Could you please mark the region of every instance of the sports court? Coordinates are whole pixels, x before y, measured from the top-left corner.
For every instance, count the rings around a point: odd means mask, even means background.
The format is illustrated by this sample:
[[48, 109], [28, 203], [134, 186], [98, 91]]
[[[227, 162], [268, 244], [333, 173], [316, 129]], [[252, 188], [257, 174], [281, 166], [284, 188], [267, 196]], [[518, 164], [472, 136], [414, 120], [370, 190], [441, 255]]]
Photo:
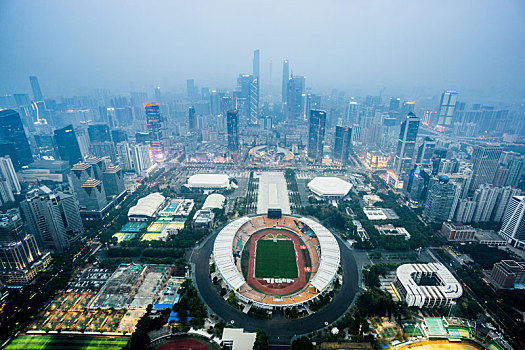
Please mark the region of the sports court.
[[92, 350], [119, 350], [127, 344], [129, 338], [123, 337], [109, 337], [87, 336], [69, 336], [47, 335], [20, 335], [12, 341], [5, 349], [12, 350], [41, 350], [45, 349]]

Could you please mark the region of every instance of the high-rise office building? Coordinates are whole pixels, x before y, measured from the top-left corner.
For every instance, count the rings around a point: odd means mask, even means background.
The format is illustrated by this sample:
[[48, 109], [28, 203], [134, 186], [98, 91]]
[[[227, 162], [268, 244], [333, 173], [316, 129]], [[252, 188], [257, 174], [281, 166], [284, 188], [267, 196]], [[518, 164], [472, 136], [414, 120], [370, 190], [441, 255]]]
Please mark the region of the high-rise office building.
[[416, 163], [419, 164], [427, 164], [431, 162], [432, 156], [433, 155], [436, 144], [435, 140], [427, 136], [423, 139], [423, 143], [419, 146], [418, 151]]
[[122, 141], [118, 143], [117, 142], [116, 148], [118, 156], [118, 162], [119, 166], [123, 169], [124, 172], [131, 172], [133, 171], [133, 167], [131, 154], [131, 150], [128, 142], [126, 141]]
[[131, 152], [133, 161], [133, 165], [135, 173], [139, 174], [144, 174], [153, 164], [151, 153], [149, 145], [145, 144], [140, 144], [140, 143], [131, 147]]
[[4, 110], [0, 110], [0, 156], [9, 155], [16, 170], [19, 170], [23, 167], [33, 162], [33, 158], [27, 137], [25, 133], [19, 113], [13, 110], [6, 109]]
[[415, 147], [420, 121], [416, 115], [412, 113], [408, 113], [406, 120], [402, 122], [399, 136], [396, 155], [394, 159], [394, 173], [399, 177], [408, 174], [412, 168], [412, 164], [414, 157]]
[[417, 165], [410, 173], [408, 177], [408, 181], [404, 182], [404, 190], [409, 196], [413, 206], [419, 206], [423, 202], [424, 202], [427, 196], [430, 176], [421, 166]]
[[197, 124], [196, 115], [194, 107], [190, 106], [188, 110], [188, 121], [189, 131], [196, 131], [197, 127]]
[[249, 120], [253, 123], [257, 123], [257, 122], [259, 115], [259, 88], [260, 86], [258, 77], [253, 78], [250, 83], [249, 98]]
[[259, 79], [260, 77], [260, 50], [258, 49], [256, 50], [254, 50], [253, 61], [253, 71], [252, 73], [255, 78]]
[[15, 170], [14, 166], [9, 156], [4, 157], [0, 157], [0, 178], [5, 179], [12, 192], [18, 194], [21, 192], [21, 187], [17, 176]]
[[4, 283], [10, 285], [25, 284], [31, 281], [39, 270], [39, 265], [44, 265], [43, 268], [47, 265], [40, 261], [42, 253], [33, 235], [25, 232], [20, 214], [17, 209], [12, 209], [5, 213], [0, 213], [0, 280]]
[[320, 163], [322, 161], [323, 153], [323, 144], [325, 131], [326, 119], [326, 112], [319, 110], [311, 110], [310, 113], [309, 128], [307, 152], [309, 160], [316, 163]]
[[227, 111], [227, 126], [228, 148], [229, 151], [235, 152], [239, 150], [239, 133], [238, 126], [239, 122], [237, 110]]
[[472, 155], [472, 161], [473, 165], [472, 170], [472, 180], [470, 184], [469, 192], [473, 193], [480, 185], [485, 183], [492, 184], [498, 165], [500, 156], [502, 151], [502, 147], [491, 145], [476, 145]]
[[459, 203], [460, 188], [453, 183], [449, 181], [449, 177], [445, 175], [442, 175], [437, 178], [430, 179], [427, 198], [423, 212], [423, 215], [427, 220], [435, 222], [451, 220], [453, 217], [458, 201]]
[[508, 243], [520, 249], [525, 249], [525, 196], [514, 196], [510, 201], [505, 212], [502, 226], [500, 231], [500, 235], [507, 240]]
[[195, 89], [196, 91], [194, 79], [187, 79], [187, 95], [188, 97], [192, 102], [195, 98]]
[[510, 160], [507, 166], [509, 170], [508, 175], [506, 179], [505, 185], [508, 186], [512, 186], [517, 187], [520, 182], [521, 177], [525, 170], [525, 158], [521, 157], [522, 158], [515, 158]]
[[499, 196], [501, 191], [501, 187], [495, 187], [490, 184], [482, 184], [474, 191], [473, 201], [476, 202], [476, 208], [474, 214], [472, 218], [472, 222], [485, 222], [490, 221], [497, 200]]
[[88, 130], [89, 140], [92, 142], [102, 142], [111, 141], [111, 135], [109, 126], [105, 123], [91, 123], [90, 125], [89, 123], [87, 130]]
[[282, 102], [283, 104], [287, 103], [287, 99], [288, 85], [290, 75], [289, 70], [289, 61], [285, 59], [283, 62], [282, 82]]
[[37, 239], [38, 244], [44, 248], [59, 251], [63, 251], [69, 248], [69, 244], [70, 239], [84, 232], [77, 204], [74, 196], [70, 193], [63, 191], [51, 191], [46, 185], [29, 192], [25, 200], [21, 203], [21, 207], [28, 224], [30, 231]]
[[442, 126], [449, 127], [453, 124], [453, 120], [454, 112], [458, 97], [458, 93], [454, 91], [448, 91], [448, 90], [442, 93], [438, 116], [438, 124]]
[[502, 222], [503, 220], [504, 214], [507, 208], [513, 197], [521, 194], [521, 190], [510, 186], [502, 187], [497, 200], [496, 199], [496, 204], [492, 213], [491, 221], [498, 222]]
[[158, 162], [162, 162], [165, 160], [166, 156], [164, 148], [163, 131], [163, 119], [160, 113], [158, 102], [157, 104], [146, 103], [145, 107], [147, 126], [150, 141], [151, 149], [154, 161]]
[[289, 79], [288, 83], [287, 92], [286, 112], [286, 116], [289, 121], [295, 122], [300, 120], [305, 117], [305, 109], [304, 111], [305, 103], [305, 77], [303, 76], [292, 75]]
[[35, 101], [44, 101], [43, 94], [42, 94], [38, 80], [39, 79], [35, 76], [30, 76], [29, 78], [33, 94], [34, 100]]
[[333, 154], [333, 160], [337, 163], [345, 165], [349, 163], [349, 157], [352, 146], [352, 128], [347, 127], [343, 126], [337, 125], [335, 130], [335, 134]]
[[161, 88], [160, 87], [156, 87], [154, 91], [155, 98], [155, 102], [160, 103], [158, 104], [162, 103], [161, 90]]
[[59, 155], [61, 160], [68, 161], [71, 166], [79, 162], [83, 159], [78, 141], [74, 130], [71, 124], [65, 127], [54, 131], [54, 136], [56, 149], [55, 153]]

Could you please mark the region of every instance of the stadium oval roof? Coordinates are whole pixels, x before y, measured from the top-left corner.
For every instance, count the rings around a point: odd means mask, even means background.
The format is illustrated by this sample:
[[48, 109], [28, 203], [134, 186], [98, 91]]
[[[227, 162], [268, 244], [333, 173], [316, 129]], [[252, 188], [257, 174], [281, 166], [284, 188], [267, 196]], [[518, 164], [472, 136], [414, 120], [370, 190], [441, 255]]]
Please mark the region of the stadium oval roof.
[[188, 177], [188, 187], [193, 188], [225, 188], [229, 187], [229, 179], [228, 175], [224, 174], [196, 174]]
[[[246, 282], [245, 278], [236, 266], [232, 252], [234, 241], [236, 234], [241, 227], [252, 219], [251, 217], [242, 217], [226, 225], [216, 237], [213, 249], [214, 258], [218, 272], [221, 274], [224, 280], [233, 290], [237, 290], [243, 286]], [[321, 254], [318, 271], [309, 283], [320, 292], [323, 292], [331, 283], [336, 275], [340, 262], [340, 250], [336, 239], [332, 233], [319, 223], [311, 219], [302, 217], [298, 218], [294, 217], [296, 219], [307, 225], [314, 233], [319, 241]]]
[[348, 182], [337, 177], [316, 177], [308, 183], [309, 189], [317, 195], [322, 196], [340, 196], [342, 197], [348, 194], [348, 192], [352, 189], [352, 185]]
[[218, 209], [222, 209], [224, 205], [225, 199], [223, 195], [215, 193], [208, 195], [202, 207], [202, 209], [213, 209], [217, 208]]
[[165, 197], [159, 193], [152, 193], [138, 200], [137, 204], [129, 209], [128, 213], [128, 217], [133, 216], [152, 217], [162, 204], [165, 200]]

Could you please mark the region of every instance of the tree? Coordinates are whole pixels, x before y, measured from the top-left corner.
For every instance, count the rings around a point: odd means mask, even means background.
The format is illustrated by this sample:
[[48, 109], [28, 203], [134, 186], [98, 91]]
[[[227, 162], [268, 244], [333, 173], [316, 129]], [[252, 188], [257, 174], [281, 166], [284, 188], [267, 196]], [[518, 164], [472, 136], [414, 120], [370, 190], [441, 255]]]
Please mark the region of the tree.
[[130, 340], [129, 347], [130, 350], [141, 350], [146, 348], [149, 344], [151, 340], [149, 336], [146, 332], [139, 331], [135, 332], [134, 332]]
[[292, 350], [313, 350], [313, 345], [309, 338], [305, 337], [301, 337], [301, 338], [294, 340], [292, 344]]
[[267, 350], [268, 348], [268, 337], [264, 331], [259, 329], [255, 329], [256, 335], [256, 339], [253, 348], [253, 350]]

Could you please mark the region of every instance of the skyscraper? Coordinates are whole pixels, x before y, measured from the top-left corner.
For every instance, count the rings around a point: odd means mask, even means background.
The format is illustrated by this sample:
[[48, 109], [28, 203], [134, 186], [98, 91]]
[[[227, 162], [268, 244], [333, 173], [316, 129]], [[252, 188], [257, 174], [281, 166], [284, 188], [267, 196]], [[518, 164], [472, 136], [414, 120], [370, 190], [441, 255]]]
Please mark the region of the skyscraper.
[[154, 104], [148, 103], [145, 106], [147, 126], [148, 131], [150, 140], [151, 149], [154, 161], [159, 162], [163, 162], [166, 157], [163, 140], [163, 119], [160, 113], [159, 107], [158, 103]]
[[35, 76], [30, 76], [29, 78], [33, 94], [34, 100], [35, 101], [44, 101], [44, 99], [39, 85], [38, 78]]
[[415, 147], [420, 121], [413, 113], [408, 113], [405, 121], [401, 125], [401, 126], [396, 155], [394, 161], [394, 173], [399, 177], [409, 173], [411, 169], [415, 151]]
[[0, 178], [5, 179], [12, 192], [19, 194], [21, 191], [21, 187], [12, 162], [10, 157], [0, 157]]
[[187, 79], [187, 94], [188, 98], [192, 101], [194, 101], [195, 97], [195, 90], [196, 90], [195, 86], [194, 79]]
[[188, 110], [188, 119], [189, 131], [195, 131], [197, 128], [197, 124], [196, 115], [194, 107], [190, 106]]
[[289, 70], [289, 61], [285, 59], [283, 62], [282, 84], [282, 102], [283, 104], [287, 103], [288, 82], [290, 77]]
[[517, 187], [520, 181], [522, 175], [525, 169], [525, 158], [515, 158], [511, 160], [510, 160], [508, 164], [508, 168], [509, 170], [508, 175], [506, 179], [505, 185]]
[[287, 89], [286, 116], [289, 121], [298, 121], [304, 118], [305, 114], [304, 108], [305, 104], [305, 76], [296, 76], [292, 75], [289, 79]]
[[510, 201], [505, 212], [502, 226], [499, 234], [508, 241], [507, 242], [513, 246], [521, 249], [525, 249], [525, 196], [514, 196]]
[[65, 127], [54, 131], [54, 136], [56, 148], [56, 154], [60, 155], [61, 160], [68, 161], [71, 166], [79, 162], [83, 159], [75, 132], [71, 124]]
[[454, 91], [449, 91], [447, 90], [442, 93], [438, 116], [438, 124], [442, 126], [450, 127], [453, 123], [453, 117], [458, 95], [458, 93]]
[[24, 284], [29, 282], [34, 278], [37, 271], [34, 264], [39, 261], [42, 254], [33, 235], [24, 232], [22, 219], [17, 209], [12, 209], [5, 213], [0, 213], [0, 277], [1, 281], [7, 284], [16, 284], [20, 283]]
[[337, 163], [345, 165], [348, 164], [350, 151], [352, 147], [352, 128], [342, 126], [338, 125], [335, 130], [335, 134], [333, 156], [333, 160]]
[[473, 152], [472, 157], [473, 168], [472, 169], [472, 180], [470, 184], [469, 192], [472, 193], [482, 184], [492, 184], [498, 165], [500, 156], [502, 151], [502, 147], [486, 144], [488, 145], [476, 145]]
[[323, 144], [325, 131], [326, 117], [326, 112], [319, 110], [311, 110], [310, 113], [309, 128], [308, 143], [308, 147], [307, 152], [309, 160], [316, 163], [320, 163], [322, 161], [323, 151]]
[[5, 110], [0, 110], [0, 156], [9, 155], [16, 170], [18, 170], [27, 165], [33, 162], [33, 159], [30, 147], [23, 126], [19, 113], [13, 110], [7, 109]]
[[253, 63], [253, 73], [252, 73], [255, 78], [259, 79], [260, 75], [260, 51], [261, 50], [258, 49], [254, 50]]
[[228, 146], [228, 150], [234, 152], [239, 151], [239, 145], [238, 122], [238, 114], [237, 110], [232, 110], [227, 112], [227, 126]]
[[260, 86], [258, 77], [256, 77], [250, 82], [249, 99], [249, 116], [250, 120], [252, 123], [256, 123], [258, 119], [259, 115], [259, 88]]
[[143, 144], [137, 144], [132, 147], [131, 151], [132, 155], [134, 171], [138, 174], [142, 174], [148, 170], [153, 164], [149, 145]]
[[155, 102], [160, 103], [162, 103], [161, 92], [161, 91], [160, 87], [156, 87], [154, 91], [155, 98]]
[[430, 179], [428, 193], [423, 215], [427, 220], [435, 222], [451, 220], [454, 214], [456, 206], [459, 201], [459, 195], [460, 189], [453, 183], [449, 181], [449, 177], [445, 175], [442, 175], [437, 178]]
[[59, 191], [51, 191], [46, 185], [29, 192], [25, 200], [21, 203], [21, 207], [30, 229], [30, 232], [36, 237], [38, 242], [43, 248], [61, 251], [65, 250], [69, 248], [69, 239], [83, 233], [83, 228], [78, 208], [74, 197], [70, 193]]
[[237, 108], [241, 111], [241, 115], [248, 119], [253, 124], [257, 123], [258, 116], [259, 112], [259, 83], [258, 78], [252, 75], [244, 74], [240, 74], [237, 80], [237, 91], [238, 89]]
[[423, 139], [423, 143], [419, 146], [418, 151], [416, 163], [419, 164], [427, 164], [431, 162], [432, 156], [433, 155], [436, 144], [436, 142], [431, 138], [427, 136]]

